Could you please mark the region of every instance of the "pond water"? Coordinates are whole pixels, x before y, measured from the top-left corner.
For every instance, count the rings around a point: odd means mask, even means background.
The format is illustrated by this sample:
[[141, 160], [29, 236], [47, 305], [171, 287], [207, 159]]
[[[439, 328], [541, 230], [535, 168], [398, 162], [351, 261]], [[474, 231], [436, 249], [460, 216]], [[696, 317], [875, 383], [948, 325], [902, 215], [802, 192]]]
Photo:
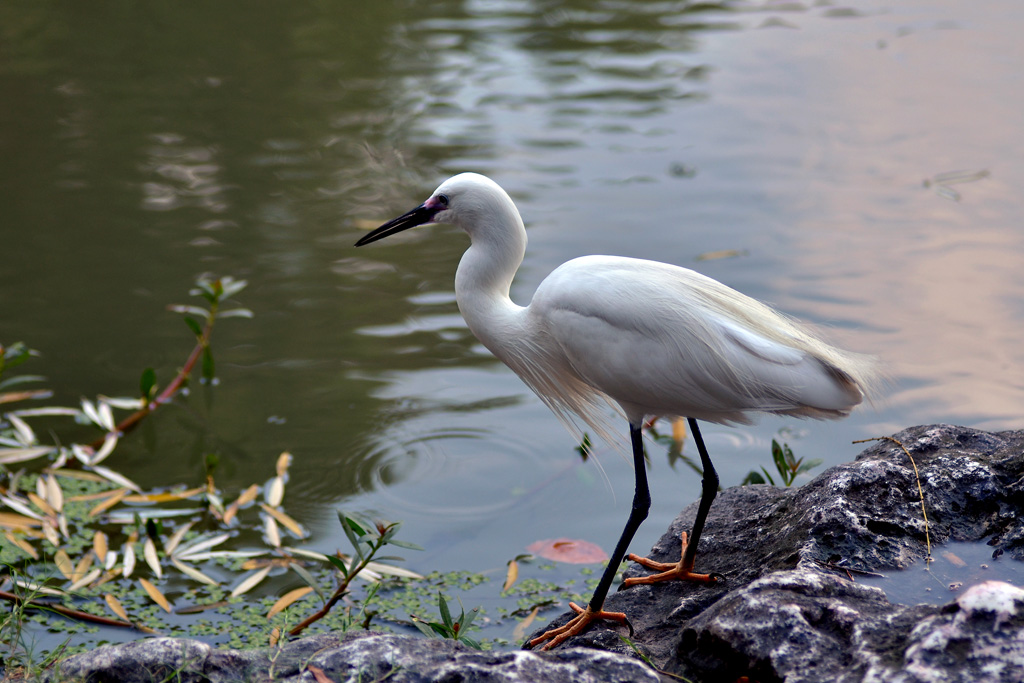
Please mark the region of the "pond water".
[[[833, 465], [852, 459], [863, 447], [850, 442], [923, 423], [952, 422], [992, 430], [1019, 428], [1024, 410], [1024, 248], [1023, 5], [1017, 1], [869, 0], [859, 3], [502, 0], [248, 3], [244, 11], [224, 3], [96, 5], [16, 0], [0, 7], [0, 341], [23, 341], [43, 354], [25, 368], [47, 377], [58, 404], [76, 405], [81, 396], [133, 394], [146, 366], [167, 383], [192, 346], [187, 328], [164, 306], [184, 302], [195, 277], [210, 272], [249, 280], [237, 301], [255, 312], [254, 320], [225, 320], [214, 332], [219, 384], [164, 410], [120, 446], [110, 464], [146, 487], [201, 479], [205, 455], [218, 453], [217, 486], [231, 492], [270, 478], [282, 450], [294, 454], [285, 505], [312, 532], [307, 547], [327, 552], [346, 545], [334, 512], [339, 507], [406, 522], [403, 536], [427, 548], [409, 557], [409, 568], [503, 572], [505, 563], [539, 538], [582, 538], [610, 550], [629, 511], [632, 467], [609, 444], [595, 444], [600, 467], [579, 463], [574, 439], [512, 373], [490, 356], [465, 328], [454, 301], [453, 276], [467, 238], [450, 226], [432, 226], [356, 251], [352, 245], [365, 230], [418, 204], [446, 177], [466, 169], [489, 174], [512, 194], [528, 226], [530, 247], [511, 294], [523, 304], [553, 267], [579, 254], [604, 253], [655, 259], [691, 267], [818, 326], [837, 344], [884, 359], [891, 381], [883, 396], [845, 421], [830, 424], [767, 417], [751, 428], [706, 427], [704, 433], [725, 487], [770, 462], [771, 439], [786, 440], [799, 456]], [[699, 490], [699, 475], [649, 443], [654, 506], [631, 548], [644, 552]]]

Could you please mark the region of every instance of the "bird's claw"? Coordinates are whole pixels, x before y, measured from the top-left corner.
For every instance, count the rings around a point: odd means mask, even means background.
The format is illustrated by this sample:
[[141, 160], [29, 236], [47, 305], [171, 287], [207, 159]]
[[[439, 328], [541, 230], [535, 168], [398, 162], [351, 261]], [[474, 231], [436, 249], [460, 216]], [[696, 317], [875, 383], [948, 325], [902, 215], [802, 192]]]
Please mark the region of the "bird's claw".
[[541, 650], [545, 651], [553, 649], [569, 638], [579, 634], [588, 626], [591, 621], [602, 619], [613, 620], [628, 626], [630, 638], [634, 636], [634, 629], [625, 614], [619, 612], [593, 611], [589, 606], [585, 609], [570, 601], [570, 607], [577, 615], [564, 625], [550, 630], [527, 642], [523, 647], [530, 649], [547, 640]]
[[675, 563], [667, 563], [659, 562], [633, 554], [628, 554], [627, 559], [659, 573], [643, 577], [628, 578], [623, 581], [622, 587], [630, 587], [635, 585], [650, 584], [670, 580], [681, 580], [702, 583], [717, 583], [726, 579], [719, 573], [699, 574], [692, 571], [692, 561], [689, 566], [684, 566], [684, 560], [688, 543], [688, 534], [684, 531], [681, 535], [681, 559]]

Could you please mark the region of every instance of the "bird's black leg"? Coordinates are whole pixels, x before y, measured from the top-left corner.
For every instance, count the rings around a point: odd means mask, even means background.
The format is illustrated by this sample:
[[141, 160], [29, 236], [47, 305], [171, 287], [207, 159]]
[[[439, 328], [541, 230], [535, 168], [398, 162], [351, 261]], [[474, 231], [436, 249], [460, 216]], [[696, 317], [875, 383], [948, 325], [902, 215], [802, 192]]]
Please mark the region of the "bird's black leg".
[[628, 547], [637, 530], [648, 514], [651, 503], [651, 499], [647, 480], [641, 430], [641, 426], [630, 423], [630, 431], [635, 471], [635, 491], [630, 515], [592, 598], [586, 609], [570, 602], [570, 607], [577, 615], [563, 626], [549, 630], [525, 644], [528, 649], [544, 643], [543, 649], [547, 650], [557, 646], [569, 638], [582, 632], [594, 619], [608, 619], [627, 624], [632, 637], [633, 629], [624, 613], [606, 612], [602, 609], [609, 590]]
[[709, 456], [696, 420], [692, 418], [687, 418], [688, 425], [697, 446], [703, 468], [702, 493], [695, 519], [682, 560], [681, 565], [688, 570], [693, 569], [698, 544], [706, 519], [719, 487], [719, 478]]
[[651, 498], [647, 479], [641, 427], [630, 424], [630, 434], [633, 453], [635, 476], [635, 490], [630, 515], [605, 570], [589, 604], [591, 610], [600, 612], [619, 567], [636, 532], [649, 513]]

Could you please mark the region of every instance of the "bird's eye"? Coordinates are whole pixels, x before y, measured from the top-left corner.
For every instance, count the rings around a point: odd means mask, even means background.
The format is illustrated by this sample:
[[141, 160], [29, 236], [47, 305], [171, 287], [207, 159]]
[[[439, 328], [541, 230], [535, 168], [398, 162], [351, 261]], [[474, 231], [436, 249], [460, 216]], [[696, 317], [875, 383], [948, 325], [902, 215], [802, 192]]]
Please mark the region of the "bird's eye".
[[438, 195], [438, 200], [441, 205], [445, 207], [449, 206], [449, 197], [445, 194]]

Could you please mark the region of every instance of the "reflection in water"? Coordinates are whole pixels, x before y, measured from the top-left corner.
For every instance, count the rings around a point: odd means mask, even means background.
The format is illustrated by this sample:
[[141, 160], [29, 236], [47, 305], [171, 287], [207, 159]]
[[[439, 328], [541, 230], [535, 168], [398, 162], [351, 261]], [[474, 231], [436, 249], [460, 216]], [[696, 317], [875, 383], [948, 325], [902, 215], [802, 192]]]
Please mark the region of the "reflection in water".
[[[217, 330], [219, 386], [207, 402], [194, 397], [118, 448], [116, 467], [146, 485], [189, 480], [211, 448], [222, 454], [218, 483], [229, 491], [249, 484], [252, 471], [270, 471], [281, 450], [295, 453], [287, 508], [315, 532], [313, 544], [326, 551], [343, 545], [333, 510], [339, 504], [405, 520], [407, 539], [452, 550], [411, 560], [470, 568], [498, 566], [538, 538], [566, 535], [608, 545], [629, 509], [630, 466], [605, 444], [597, 444], [601, 467], [575, 465], [575, 444], [541, 404], [467, 333], [452, 296], [454, 269], [467, 243], [463, 234], [438, 226], [429, 241], [412, 230], [370, 257], [350, 247], [363, 231], [421, 200], [442, 178], [465, 169], [489, 174], [510, 190], [526, 220], [532, 242], [512, 295], [523, 304], [553, 267], [586, 252], [637, 256], [691, 267], [803, 319], [828, 325], [839, 346], [882, 356], [894, 377], [889, 399], [835, 426], [768, 420], [753, 430], [708, 429], [726, 486], [769, 461], [769, 444], [780, 429], [798, 457], [834, 464], [856, 455], [850, 441], [920, 423], [947, 421], [998, 429], [1016, 427], [1023, 412], [1024, 241], [1018, 188], [1024, 186], [1020, 29], [1024, 5], [1008, 0], [985, 4], [922, 0], [859, 4], [856, 12], [809, 3], [484, 0], [277, 3], [258, 0], [243, 15], [223, 4], [141, 5], [114, 14], [31, 1], [0, 4], [0, 99], [0, 233], [0, 343], [22, 340], [45, 354], [32, 371], [47, 375], [60, 403], [75, 404], [84, 393], [133, 394], [142, 367], [170, 376], [191, 344], [178, 318], [163, 313], [207, 269], [250, 280], [241, 300], [257, 317]], [[655, 509], [633, 548], [641, 550], [697, 491], [697, 476], [685, 465], [670, 469], [664, 447], [650, 449]], [[988, 170], [989, 176], [956, 186], [958, 202], [921, 185], [923, 180], [959, 170]], [[699, 255], [722, 250], [742, 256], [697, 262]]]

